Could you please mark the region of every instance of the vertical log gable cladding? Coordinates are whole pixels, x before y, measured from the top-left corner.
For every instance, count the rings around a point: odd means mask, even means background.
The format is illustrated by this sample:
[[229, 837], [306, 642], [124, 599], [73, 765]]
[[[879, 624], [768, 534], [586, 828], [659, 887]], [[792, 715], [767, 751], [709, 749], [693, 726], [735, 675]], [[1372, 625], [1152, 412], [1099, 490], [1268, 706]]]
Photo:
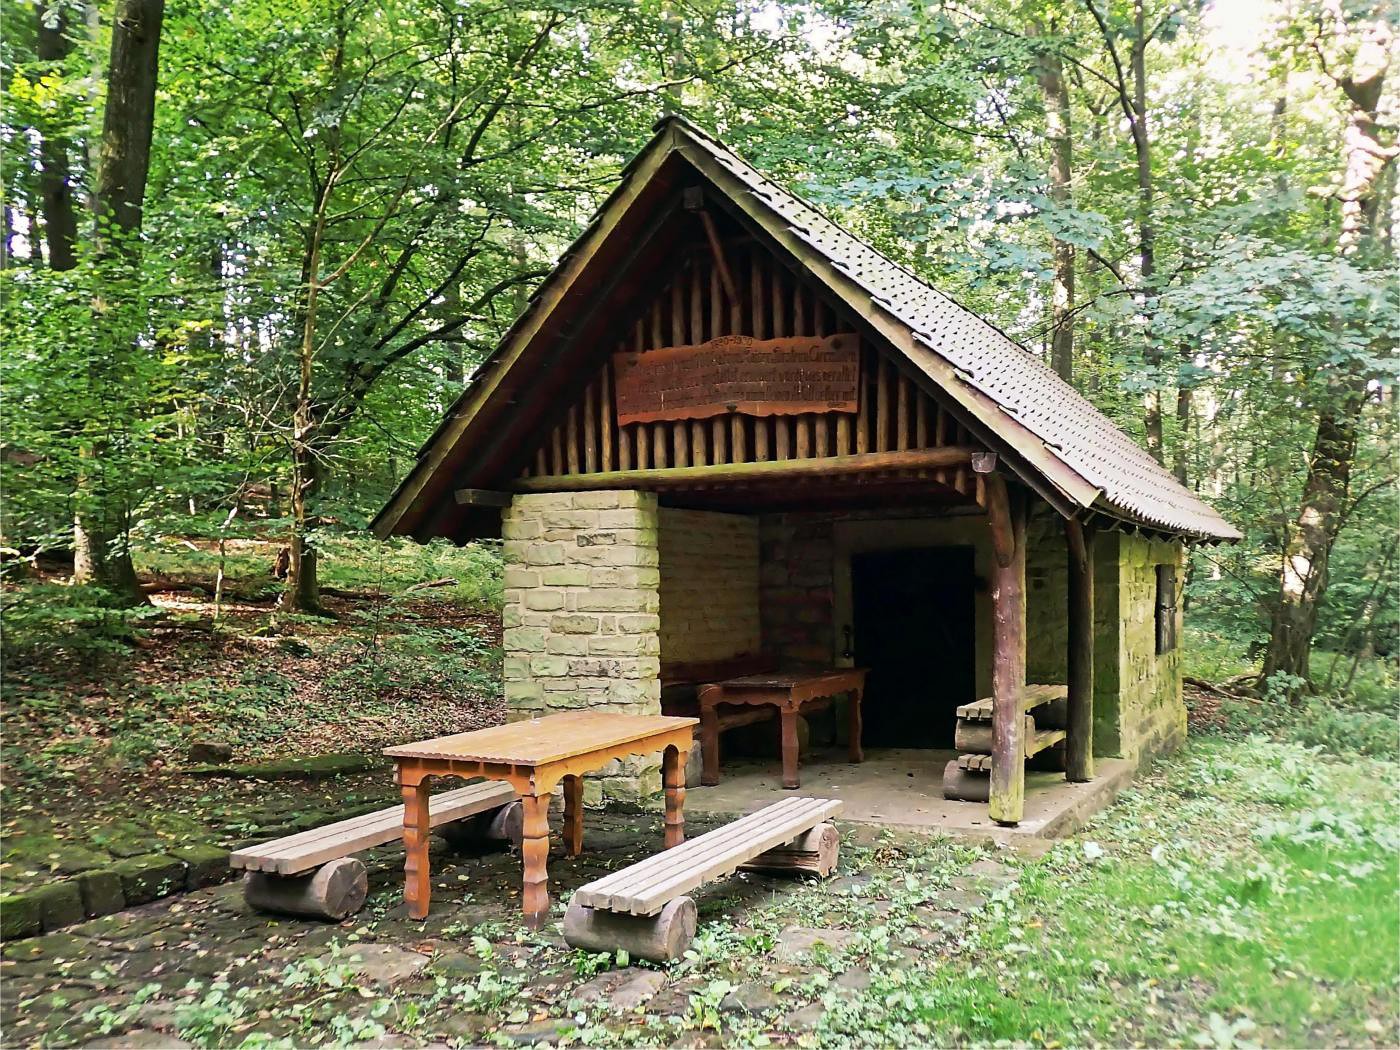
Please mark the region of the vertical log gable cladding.
[[[547, 415], [550, 425], [537, 439], [521, 478], [547, 479], [611, 472], [791, 461], [974, 445], [972, 437], [935, 398], [929, 396], [891, 356], [881, 352], [821, 296], [752, 240], [737, 239], [722, 245], [724, 268], [703, 242], [689, 247], [666, 281], [598, 355], [597, 365], [566, 403]], [[754, 414], [734, 412], [702, 418], [618, 424], [614, 354], [647, 353], [674, 347], [696, 347], [730, 335], [769, 340], [838, 336], [856, 343], [859, 364], [855, 411]], [[932, 469], [930, 478], [972, 497], [976, 482], [966, 465]], [[728, 268], [736, 297], [726, 289], [724, 267]]]

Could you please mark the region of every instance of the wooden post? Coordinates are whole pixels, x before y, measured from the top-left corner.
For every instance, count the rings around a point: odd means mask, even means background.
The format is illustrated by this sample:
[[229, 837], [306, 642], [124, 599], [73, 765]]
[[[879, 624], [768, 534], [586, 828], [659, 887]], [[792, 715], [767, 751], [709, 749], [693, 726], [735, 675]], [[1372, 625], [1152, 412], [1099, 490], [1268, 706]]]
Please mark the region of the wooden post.
[[526, 924], [533, 928], [539, 928], [547, 921], [549, 910], [547, 863], [549, 848], [549, 832], [548, 813], [550, 794], [540, 795], [523, 794], [521, 798], [523, 809], [523, 838], [522, 843], [523, 879], [522, 903]]
[[863, 722], [862, 717], [863, 687], [853, 690], [847, 698], [848, 761], [855, 763], [864, 762], [863, 745]]
[[564, 791], [563, 836], [567, 856], [577, 856], [581, 852], [583, 840], [583, 777], [578, 775], [568, 775], [563, 778], [562, 783]]
[[1025, 534], [1025, 508], [1023, 499], [1012, 500], [993, 457], [980, 457], [974, 461], [974, 470], [985, 475], [984, 487], [995, 556], [993, 572], [993, 739], [988, 812], [995, 822], [1013, 826], [1022, 818], [1024, 796], [1025, 730], [1022, 707], [1025, 682], [1025, 610], [1024, 606]]
[[781, 731], [782, 786], [786, 789], [795, 789], [801, 786], [798, 771], [800, 749], [797, 723], [799, 715], [796, 710], [784, 706], [780, 711]]
[[417, 920], [426, 919], [429, 910], [430, 890], [430, 878], [428, 850], [430, 830], [429, 793], [425, 779], [415, 771], [400, 768], [399, 775], [404, 808], [403, 821], [403, 840], [405, 852], [405, 900], [410, 917]]
[[1094, 775], [1093, 746], [1094, 651], [1094, 557], [1095, 531], [1073, 518], [1066, 521], [1068, 548], [1068, 708], [1066, 749], [1066, 779], [1075, 782], [1088, 782]]
[[665, 810], [664, 847], [668, 849], [680, 845], [684, 840], [684, 804], [686, 791], [685, 778], [688, 753], [672, 746], [663, 751], [663, 780], [665, 796]]
[[706, 703], [706, 697], [721, 692], [718, 686], [711, 684], [699, 687], [701, 729], [702, 763], [702, 785], [712, 786], [719, 784], [719, 737], [718, 713], [714, 703]]

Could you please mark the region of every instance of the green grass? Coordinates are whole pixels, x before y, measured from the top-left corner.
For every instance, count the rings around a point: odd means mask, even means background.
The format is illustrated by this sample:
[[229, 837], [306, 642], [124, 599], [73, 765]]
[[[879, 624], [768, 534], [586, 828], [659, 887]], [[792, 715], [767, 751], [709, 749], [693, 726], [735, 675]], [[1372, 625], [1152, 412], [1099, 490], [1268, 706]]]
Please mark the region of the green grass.
[[880, 1043], [1083, 1045], [1323, 1046], [1343, 1044], [1395, 1045], [1400, 919], [1397, 897], [1397, 837], [1391, 808], [1400, 779], [1394, 765], [1360, 757], [1330, 759], [1292, 743], [1205, 737], [1164, 762], [1089, 830], [1025, 869], [1020, 892], [993, 907], [956, 956], [935, 968], [881, 983], [834, 1015], [820, 1041], [831, 1046], [851, 1040]]

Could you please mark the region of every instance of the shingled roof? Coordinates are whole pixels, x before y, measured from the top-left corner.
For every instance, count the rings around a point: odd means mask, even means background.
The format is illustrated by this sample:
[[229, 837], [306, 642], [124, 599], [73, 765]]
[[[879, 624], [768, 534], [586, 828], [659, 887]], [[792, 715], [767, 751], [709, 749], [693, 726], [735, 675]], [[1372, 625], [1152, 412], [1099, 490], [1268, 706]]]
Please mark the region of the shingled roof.
[[[1019, 469], [1042, 492], [1049, 485], [1061, 507], [1080, 508], [1152, 530], [1206, 542], [1238, 540], [1241, 534], [1040, 360], [1001, 331], [823, 215], [815, 207], [762, 175], [718, 140], [678, 116], [659, 121], [656, 136], [628, 166], [620, 185], [564, 259], [574, 255], [586, 243], [609, 208], [625, 207], [629, 180], [637, 179], [642, 160], [658, 150], [678, 152], [781, 246], [792, 252], [817, 279], [859, 311], [918, 367], [1020, 458]], [[473, 391], [470, 385], [444, 425], [423, 448], [417, 465], [375, 522], [378, 533], [397, 532], [401, 500], [422, 488], [421, 472], [436, 469], [444, 455], [433, 455], [434, 445], [452, 438], [446, 426]], [[502, 341], [499, 355], [526, 320], [523, 316]], [[565, 259], [540, 289], [542, 293], [560, 276]], [[530, 310], [540, 308], [541, 294], [536, 293]]]

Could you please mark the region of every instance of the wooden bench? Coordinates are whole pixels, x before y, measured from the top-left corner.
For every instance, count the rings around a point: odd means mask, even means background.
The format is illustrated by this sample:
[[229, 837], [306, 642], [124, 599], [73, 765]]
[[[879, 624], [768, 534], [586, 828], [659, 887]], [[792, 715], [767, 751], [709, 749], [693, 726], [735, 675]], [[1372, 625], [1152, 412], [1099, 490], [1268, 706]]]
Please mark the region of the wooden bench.
[[[364, 864], [350, 855], [403, 838], [403, 806], [397, 805], [233, 852], [229, 866], [247, 871], [244, 890], [248, 905], [260, 910], [339, 920], [362, 907], [368, 890]], [[430, 822], [433, 827], [452, 825], [454, 838], [520, 842], [522, 824], [521, 809], [516, 793], [507, 783], [487, 781], [436, 795], [430, 799]]]
[[593, 951], [627, 950], [630, 955], [663, 963], [680, 957], [694, 938], [697, 908], [688, 893], [707, 883], [739, 870], [828, 875], [836, 868], [840, 836], [828, 820], [842, 812], [841, 801], [793, 796], [577, 889], [564, 916], [563, 934], [570, 946]]
[[[954, 746], [961, 753], [944, 767], [943, 792], [945, 798], [960, 801], [985, 802], [989, 800], [992, 741], [993, 698], [985, 698], [957, 707]], [[1027, 684], [1024, 689], [1021, 705], [1024, 722], [1025, 761], [1030, 761], [1045, 752], [1040, 761], [1047, 767], [1063, 769], [1063, 749], [1066, 733], [1068, 691], [1066, 686], [1049, 684]]]

